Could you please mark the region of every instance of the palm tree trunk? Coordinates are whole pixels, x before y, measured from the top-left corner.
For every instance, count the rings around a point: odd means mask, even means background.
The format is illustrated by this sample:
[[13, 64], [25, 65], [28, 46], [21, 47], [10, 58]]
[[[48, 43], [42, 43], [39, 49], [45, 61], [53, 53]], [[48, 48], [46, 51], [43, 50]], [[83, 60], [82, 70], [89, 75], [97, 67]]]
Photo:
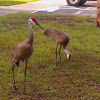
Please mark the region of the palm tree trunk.
[[97, 27], [100, 28], [100, 0], [97, 0]]

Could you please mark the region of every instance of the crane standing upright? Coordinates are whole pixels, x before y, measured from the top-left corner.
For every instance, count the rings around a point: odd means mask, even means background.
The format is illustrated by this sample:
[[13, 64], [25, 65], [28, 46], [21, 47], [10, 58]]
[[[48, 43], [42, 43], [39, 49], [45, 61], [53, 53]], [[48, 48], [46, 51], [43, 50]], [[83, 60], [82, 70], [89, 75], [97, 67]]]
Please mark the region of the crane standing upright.
[[25, 87], [26, 77], [26, 72], [27, 68], [28, 58], [32, 55], [33, 49], [33, 36], [34, 38], [33, 34], [32, 23], [37, 25], [41, 28], [44, 29], [35, 21], [37, 20], [33, 17], [32, 17], [28, 19], [28, 23], [30, 32], [30, 34], [29, 38], [21, 42], [14, 46], [12, 53], [12, 57], [11, 58], [13, 66], [12, 67], [14, 82], [14, 90], [18, 91], [17, 90], [15, 83], [14, 67], [15, 65], [19, 66], [19, 62], [22, 60], [23, 62], [25, 60], [26, 65], [25, 67], [25, 71], [24, 75], [25, 73], [24, 86], [24, 91], [25, 93], [25, 89], [26, 85]]
[[64, 51], [69, 61], [69, 65], [70, 63], [70, 58], [71, 56], [69, 51], [65, 49], [67, 44], [68, 44], [70, 38], [69, 37], [66, 33], [58, 29], [49, 28], [44, 32], [44, 36], [45, 35], [50, 38], [51, 38], [55, 41], [56, 45], [56, 66], [58, 66], [57, 61], [57, 48], [60, 43], [59, 55], [60, 57], [60, 66], [61, 64], [61, 45], [63, 47], [63, 51]]

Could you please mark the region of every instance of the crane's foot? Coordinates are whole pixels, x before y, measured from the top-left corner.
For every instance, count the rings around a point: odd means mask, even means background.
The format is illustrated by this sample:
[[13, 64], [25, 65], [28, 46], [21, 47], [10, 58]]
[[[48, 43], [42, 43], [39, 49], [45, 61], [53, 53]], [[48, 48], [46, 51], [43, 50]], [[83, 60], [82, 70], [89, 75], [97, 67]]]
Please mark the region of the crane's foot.
[[60, 62], [60, 66], [57, 62], [56, 65], [58, 67], [62, 67], [62, 64]]
[[61, 59], [60, 61], [60, 66], [62, 66]]
[[25, 95], [27, 95], [27, 93], [25, 92], [22, 93]]
[[29, 94], [24, 90], [23, 94], [25, 95]]
[[58, 65], [57, 67], [64, 67], [62, 65]]
[[58, 68], [58, 63], [56, 61], [56, 65]]
[[55, 65], [58, 67], [58, 64]]
[[24, 89], [23, 94], [26, 95], [27, 95], [26, 90], [26, 86], [24, 86]]
[[18, 87], [17, 89], [15, 85], [14, 89], [14, 93], [16, 90], [18, 93]]

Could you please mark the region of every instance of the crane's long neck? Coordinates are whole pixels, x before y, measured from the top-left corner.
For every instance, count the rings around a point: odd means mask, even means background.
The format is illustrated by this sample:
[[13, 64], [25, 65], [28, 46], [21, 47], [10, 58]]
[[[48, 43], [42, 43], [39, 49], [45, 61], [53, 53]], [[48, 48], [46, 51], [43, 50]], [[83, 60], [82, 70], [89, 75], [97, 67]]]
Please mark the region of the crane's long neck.
[[64, 51], [66, 55], [70, 55], [70, 52], [64, 48], [63, 47], [63, 51]]
[[29, 21], [28, 20], [30, 34], [29, 39], [29, 43], [32, 44], [33, 44], [33, 34], [32, 23]]

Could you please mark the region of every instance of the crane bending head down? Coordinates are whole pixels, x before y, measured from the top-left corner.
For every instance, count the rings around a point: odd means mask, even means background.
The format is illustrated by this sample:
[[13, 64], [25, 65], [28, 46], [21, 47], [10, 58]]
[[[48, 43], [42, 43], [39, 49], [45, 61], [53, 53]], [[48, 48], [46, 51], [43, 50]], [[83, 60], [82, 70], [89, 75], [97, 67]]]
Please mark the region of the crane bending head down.
[[45, 35], [49, 38], [53, 39], [55, 41], [56, 45], [56, 66], [58, 66], [57, 61], [57, 57], [58, 59], [57, 54], [58, 56], [57, 49], [59, 44], [60, 46], [59, 52], [60, 62], [60, 66], [61, 64], [61, 47], [62, 47], [65, 54], [66, 54], [68, 61], [69, 59], [69, 65], [70, 63], [70, 59], [71, 55], [69, 51], [67, 50], [66, 49], [67, 44], [68, 44], [70, 39], [68, 35], [66, 34], [67, 33], [61, 30], [52, 28], [48, 28], [44, 33], [44, 35]]
[[63, 50], [65, 53], [69, 62], [70, 65], [70, 60], [71, 56], [70, 52], [64, 48], [63, 49]]

